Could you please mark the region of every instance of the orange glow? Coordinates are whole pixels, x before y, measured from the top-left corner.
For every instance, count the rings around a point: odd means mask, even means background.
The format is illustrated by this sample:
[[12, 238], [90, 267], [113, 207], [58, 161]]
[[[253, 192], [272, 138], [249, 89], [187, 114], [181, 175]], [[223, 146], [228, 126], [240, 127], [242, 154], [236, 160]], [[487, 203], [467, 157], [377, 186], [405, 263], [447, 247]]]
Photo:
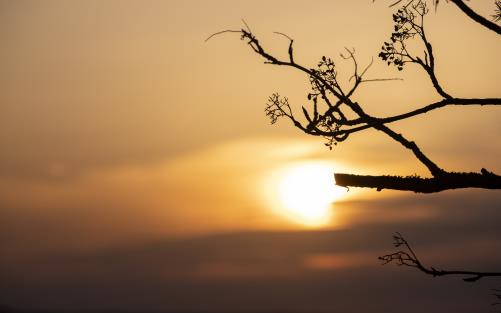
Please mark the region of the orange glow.
[[315, 270], [334, 270], [342, 268], [352, 267], [356, 267], [369, 265], [373, 265], [373, 256], [369, 253], [342, 253], [340, 254], [316, 254], [308, 256], [305, 260], [305, 266], [310, 269]]

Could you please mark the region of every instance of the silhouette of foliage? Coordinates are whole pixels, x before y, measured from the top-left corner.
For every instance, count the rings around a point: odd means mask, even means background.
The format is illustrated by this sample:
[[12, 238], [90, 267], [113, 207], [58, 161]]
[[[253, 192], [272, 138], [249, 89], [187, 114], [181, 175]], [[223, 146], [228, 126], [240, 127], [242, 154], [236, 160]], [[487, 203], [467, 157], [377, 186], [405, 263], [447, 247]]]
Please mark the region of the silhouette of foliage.
[[501, 0], [496, 0], [495, 5], [496, 5], [495, 14], [492, 15], [494, 22], [498, 22], [501, 21]]
[[[384, 117], [372, 116], [365, 111], [363, 104], [353, 100], [352, 95], [364, 83], [392, 80], [396, 78], [366, 78], [373, 61], [361, 69], [355, 56], [355, 50], [345, 48], [345, 52], [340, 55], [342, 59], [350, 61], [353, 65], [352, 74], [347, 87], [339, 81], [335, 60], [323, 55], [315, 67], [308, 67], [297, 63], [294, 58], [293, 38], [281, 33], [275, 33], [289, 39], [288, 58], [284, 60], [277, 58], [267, 51], [244, 21], [246, 27], [239, 30], [226, 30], [211, 35], [207, 40], [224, 33], [238, 33], [253, 51], [264, 59], [264, 63], [279, 66], [291, 67], [308, 76], [310, 84], [310, 91], [307, 95], [308, 105], [301, 107], [302, 116], [298, 116], [292, 109], [288, 99], [275, 92], [268, 100], [264, 111], [274, 125], [281, 117], [290, 120], [294, 126], [309, 135], [322, 137], [326, 139], [325, 145], [330, 149], [339, 143], [347, 140], [351, 134], [370, 129], [374, 129], [385, 134], [411, 152], [418, 161], [426, 167], [432, 177], [407, 177], [391, 175], [377, 176], [334, 173], [336, 184], [345, 187], [354, 187], [375, 188], [379, 191], [385, 189], [403, 190], [421, 193], [432, 193], [450, 189], [469, 188], [501, 189], [501, 176], [483, 168], [478, 172], [470, 172], [464, 173], [445, 170], [429, 158], [420, 148], [416, 142], [390, 128], [389, 124], [433, 111], [448, 106], [501, 105], [501, 98], [459, 98], [448, 94], [441, 85], [435, 73], [435, 58], [432, 45], [426, 36], [424, 19], [429, 10], [425, 0], [399, 0], [392, 5], [403, 4], [393, 15], [394, 27], [389, 40], [382, 45], [379, 57], [389, 65], [394, 65], [399, 70], [403, 70], [406, 64], [415, 64], [425, 71], [437, 93], [442, 99], [433, 103], [426, 104], [419, 108], [399, 115]], [[450, 0], [472, 19], [492, 30], [500, 27], [490, 21], [478, 21], [477, 14], [467, 7], [459, 0]], [[411, 41], [415, 44], [421, 44], [425, 48], [421, 56], [415, 54], [407, 48]], [[436, 7], [439, 1], [433, 1]]]
[[[466, 5], [466, 3], [462, 0], [444, 0], [447, 2], [451, 2], [455, 4], [461, 11], [473, 20], [479, 24], [501, 35], [501, 27], [495, 23], [501, 20], [501, 4], [500, 0], [495, 0], [495, 12], [492, 16], [494, 23], [488, 20], [482, 16], [478, 14]], [[405, 2], [405, 6], [417, 0], [398, 0], [389, 6], [391, 7], [398, 5]], [[433, 3], [436, 9], [441, 0], [433, 0]]]
[[[387, 61], [388, 65], [393, 64], [397, 66], [398, 70], [402, 70], [405, 63], [411, 62], [414, 63], [419, 63], [408, 51], [406, 45], [406, 40], [414, 38], [415, 34], [424, 37], [423, 18], [428, 12], [425, 2], [419, 2], [415, 5], [407, 6], [400, 9], [393, 15], [393, 21], [395, 22], [394, 31], [391, 35], [389, 42], [383, 42], [382, 51], [379, 56], [383, 61]], [[416, 15], [419, 15], [420, 19], [416, 22]]]

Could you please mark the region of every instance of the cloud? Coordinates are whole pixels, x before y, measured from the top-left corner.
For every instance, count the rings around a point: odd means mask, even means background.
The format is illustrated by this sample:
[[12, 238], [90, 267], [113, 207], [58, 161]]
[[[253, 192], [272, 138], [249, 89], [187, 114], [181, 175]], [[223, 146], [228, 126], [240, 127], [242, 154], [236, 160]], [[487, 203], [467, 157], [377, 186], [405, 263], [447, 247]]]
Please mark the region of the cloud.
[[[431, 279], [413, 269], [391, 266], [381, 266], [376, 257], [392, 248], [388, 233], [396, 224], [357, 227], [332, 231], [313, 231], [243, 232], [207, 235], [145, 243], [128, 244], [90, 251], [63, 253], [41, 258], [33, 258], [12, 264], [2, 264], [2, 268], [9, 269], [0, 285], [5, 303], [20, 307], [98, 308], [189, 311], [239, 310], [244, 309], [265, 312], [273, 310], [356, 312], [374, 309], [378, 311], [399, 312], [394, 306], [396, 302], [409, 307], [405, 311], [420, 312], [426, 308], [434, 308], [438, 311], [468, 312], [475, 306], [485, 305], [487, 288], [483, 282], [474, 286], [465, 284], [459, 279]], [[429, 260], [429, 252], [441, 247], [442, 265], [463, 265], [468, 253], [447, 255], [447, 249], [474, 252], [479, 265], [494, 267], [500, 262], [499, 256], [485, 260], [482, 249], [473, 249], [477, 243], [490, 238], [478, 228], [476, 232], [468, 232], [467, 236], [441, 241], [418, 240], [417, 250], [425, 263]], [[435, 234], [446, 237], [454, 222], [439, 220], [435, 226], [444, 231]], [[429, 223], [418, 227], [430, 227]]]
[[132, 164], [94, 169], [73, 180], [48, 183], [6, 180], [1, 181], [2, 226], [0, 240], [2, 247], [0, 291], [3, 303], [20, 307], [140, 309], [185, 310], [232, 310], [239, 308], [261, 311], [295, 309], [304, 311], [355, 312], [371, 310], [395, 312], [394, 302], [412, 292], [408, 312], [421, 312], [426, 307], [436, 307], [443, 311], [468, 312], [489, 301], [485, 299], [486, 288], [482, 281], [474, 294], [457, 279], [430, 280], [422, 274], [411, 269], [380, 265], [377, 256], [392, 251], [391, 234], [397, 230], [403, 233], [426, 264], [441, 267], [494, 270], [501, 262], [499, 251], [501, 199], [499, 193], [483, 190], [460, 190], [431, 195], [417, 195], [408, 193], [368, 192], [333, 204], [336, 218], [344, 220], [342, 228], [313, 231], [290, 231], [295, 227], [269, 212], [259, 199], [256, 184], [274, 168], [293, 162], [319, 159], [315, 141], [291, 142], [270, 139], [253, 139], [225, 143], [161, 162], [144, 165]]
[[[316, 151], [317, 143], [310, 140], [297, 141], [280, 138], [248, 138], [211, 146], [189, 153], [150, 163], [132, 163], [88, 169], [76, 177], [60, 180], [31, 180], [8, 177], [0, 177], [0, 203], [3, 220], [3, 243], [9, 247], [9, 252], [51, 249], [77, 249], [81, 247], [103, 246], [119, 242], [220, 231], [293, 227], [289, 222], [272, 213], [262, 194], [263, 183], [270, 171], [292, 161], [309, 158]], [[62, 165], [53, 167], [54, 174], [62, 175], [66, 169]], [[46, 238], [42, 243], [32, 244], [40, 235]]]

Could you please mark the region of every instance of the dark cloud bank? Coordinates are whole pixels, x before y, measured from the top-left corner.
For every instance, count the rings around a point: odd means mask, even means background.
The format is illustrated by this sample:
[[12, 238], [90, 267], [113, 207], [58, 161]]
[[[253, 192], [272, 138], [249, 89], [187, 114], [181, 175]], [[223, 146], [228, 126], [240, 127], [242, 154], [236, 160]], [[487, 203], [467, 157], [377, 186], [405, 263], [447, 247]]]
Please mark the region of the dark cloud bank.
[[[367, 218], [349, 229], [337, 230], [282, 232], [245, 232], [218, 234], [116, 246], [83, 252], [51, 251], [24, 258], [3, 258], [0, 262], [0, 303], [15, 312], [35, 310], [51, 312], [99, 312], [103, 311], [116, 312], [346, 312], [495, 312], [490, 288], [501, 288], [501, 280], [485, 278], [476, 283], [465, 283], [458, 277], [436, 278], [427, 276], [413, 269], [380, 264], [376, 256], [393, 251], [391, 236], [393, 232], [400, 231], [409, 239], [423, 261], [438, 268], [486, 270], [501, 270], [501, 193], [486, 191], [463, 191], [431, 196], [409, 196], [381, 201], [353, 203], [349, 205], [365, 207]], [[408, 221], [384, 222], [384, 215], [393, 210], [404, 210], [418, 206], [436, 213], [432, 218], [412, 222]], [[353, 264], [330, 268], [314, 268], [306, 266], [308, 258], [317, 255], [344, 256], [358, 256]], [[4, 240], [2, 250], [9, 251], [14, 243]], [[383, 216], [378, 223], [366, 222], [372, 217]], [[40, 236], [31, 240], [44, 240]]]

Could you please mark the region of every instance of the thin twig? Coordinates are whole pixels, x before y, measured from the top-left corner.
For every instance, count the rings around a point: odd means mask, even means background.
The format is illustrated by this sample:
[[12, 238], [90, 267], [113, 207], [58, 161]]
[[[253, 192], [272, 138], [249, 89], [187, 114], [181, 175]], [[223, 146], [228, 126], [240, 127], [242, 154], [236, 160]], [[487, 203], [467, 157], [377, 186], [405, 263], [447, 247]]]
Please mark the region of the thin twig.
[[400, 266], [405, 266], [417, 268], [419, 270], [424, 273], [435, 277], [457, 275], [462, 276], [466, 276], [462, 281], [469, 282], [475, 282], [484, 277], [497, 277], [501, 276], [501, 272], [485, 272], [465, 270], [438, 270], [433, 267], [428, 267], [422, 264], [406, 239], [397, 231], [394, 236], [394, 245], [396, 248], [403, 246], [405, 249], [379, 257], [377, 258], [382, 261], [383, 265], [394, 262]]
[[242, 21], [246, 28], [249, 33], [253, 33], [252, 32], [249, 26], [245, 20], [243, 18]]
[[273, 33], [281, 35], [285, 37], [291, 41], [294, 40], [292, 38], [285, 34], [281, 32], [273, 32]]
[[226, 33], [240, 33], [243, 31], [239, 30], [222, 30], [224, 31], [220, 31], [212, 34], [204, 41], [206, 42], [212, 38], [219, 35]]

